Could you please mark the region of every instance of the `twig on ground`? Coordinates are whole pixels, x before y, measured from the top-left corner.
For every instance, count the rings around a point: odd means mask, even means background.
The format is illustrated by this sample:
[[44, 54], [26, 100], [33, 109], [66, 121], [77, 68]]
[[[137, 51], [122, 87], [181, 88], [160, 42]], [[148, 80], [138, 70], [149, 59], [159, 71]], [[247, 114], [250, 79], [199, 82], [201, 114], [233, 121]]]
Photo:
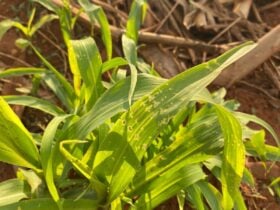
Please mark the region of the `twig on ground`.
[[40, 30], [38, 30], [38, 34], [41, 36], [48, 42], [52, 45], [61, 53], [62, 59], [61, 59], [63, 63], [64, 68], [64, 72], [66, 72], [68, 67], [67, 64], [67, 52], [64, 50], [57, 44], [46, 35]]
[[173, 6], [166, 16], [165, 17], [159, 24], [155, 30], [154, 32], [157, 32], [164, 24], [175, 10], [179, 4], [179, 1], [177, 1]]
[[147, 11], [152, 17], [153, 19], [154, 17], [155, 21], [159, 23], [161, 21], [157, 16], [151, 9], [149, 6], [147, 9]]
[[241, 17], [239, 17], [235, 20], [224, 29], [219, 33], [212, 39], [208, 42], [208, 44], [212, 44], [213, 43], [225, 33], [231, 28], [238, 23], [241, 19]]
[[[164, 10], [164, 14], [169, 14], [169, 12], [176, 8], [178, 6], [179, 2], [177, 1], [174, 6], [167, 0], [162, 0], [164, 1], [159, 1], [162, 6], [163, 10]], [[178, 24], [175, 17], [176, 13], [177, 12], [173, 13], [175, 12], [171, 13], [170, 14], [169, 18], [171, 25], [172, 23], [173, 29], [178, 35], [182, 36], [182, 32], [181, 29]]]
[[268, 59], [270, 60], [266, 63], [264, 63], [265, 69], [268, 75], [274, 84], [277, 88], [279, 91], [280, 89], [280, 74], [277, 70], [277, 68], [271, 59]]
[[148, 32], [140, 32], [139, 35], [139, 41], [145, 42], [148, 43], [154, 43], [172, 45], [182, 47], [187, 47], [192, 48], [199, 51], [213, 52], [220, 52], [224, 51], [225, 47], [226, 46], [220, 45], [212, 45], [197, 41], [187, 39], [180, 37], [173, 36], [161, 34], [157, 34]]
[[261, 17], [257, 7], [256, 6], [254, 2], [252, 5], [252, 10], [253, 8], [254, 15], [259, 23], [263, 23], [263, 21]]
[[259, 9], [260, 12], [265, 12], [263, 11], [268, 10], [272, 8], [276, 7], [280, 5], [280, 0], [273, 2], [268, 4], [264, 6]]
[[260, 92], [265, 95], [265, 96], [269, 98], [268, 102], [275, 108], [277, 109], [280, 108], [280, 100], [277, 98], [276, 98], [267, 92], [267, 91], [260, 87], [253, 84], [249, 83], [245, 81], [238, 81], [239, 84], [246, 85], [246, 86], [254, 89]]
[[[141, 42], [150, 43], [154, 43], [178, 46], [183, 47], [192, 48], [198, 51], [204, 51], [212, 53], [218, 52], [220, 53], [224, 51], [225, 51], [226, 47], [225, 45], [211, 45], [203, 42], [197, 41], [192, 40], [181, 37], [172, 36], [168, 35], [158, 34], [147, 32], [139, 32], [139, 41]], [[80, 14], [79, 18], [85, 23], [89, 25], [90, 21], [88, 17], [85, 13], [80, 13], [80, 12], [80, 10], [76, 7], [72, 6], [71, 9], [74, 15]], [[110, 31], [111, 29], [112, 36], [114, 39], [119, 40], [121, 36], [125, 31], [114, 26], [110, 26]], [[52, 2], [59, 6], [63, 6], [63, 2], [60, 0], [52, 0]], [[100, 31], [100, 27], [99, 25], [95, 25], [96, 29]]]
[[1, 78], [0, 81], [5, 83], [8, 84], [12, 85], [16, 87], [23, 87], [23, 84], [12, 80], [11, 79], [7, 79]]
[[0, 56], [11, 59], [27, 67], [31, 67], [31, 65], [25, 61], [19, 58], [12, 55], [1, 52], [0, 51]]
[[115, 8], [109, 4], [103, 1], [97, 0], [91, 0], [92, 2], [101, 6], [106, 10], [107, 10], [116, 14], [120, 16], [125, 19], [129, 18], [128, 17], [127, 14], [122, 11]]
[[247, 19], [253, 2], [252, 0], [244, 0], [242, 1], [236, 1], [235, 3], [234, 10], [233, 8], [234, 13], [235, 13], [244, 18]]

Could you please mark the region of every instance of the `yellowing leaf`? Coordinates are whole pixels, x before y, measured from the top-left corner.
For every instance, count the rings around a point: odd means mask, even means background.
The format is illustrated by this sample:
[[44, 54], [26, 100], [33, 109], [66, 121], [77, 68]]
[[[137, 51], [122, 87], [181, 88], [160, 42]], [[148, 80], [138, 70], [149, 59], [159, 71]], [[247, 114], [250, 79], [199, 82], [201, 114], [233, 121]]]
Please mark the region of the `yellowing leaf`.
[[28, 131], [24, 126], [18, 117], [9, 106], [1, 96], [0, 98], [0, 152], [0, 160], [4, 162], [38, 170], [40, 168], [39, 157], [38, 151], [36, 147], [33, 139], [31, 135]]

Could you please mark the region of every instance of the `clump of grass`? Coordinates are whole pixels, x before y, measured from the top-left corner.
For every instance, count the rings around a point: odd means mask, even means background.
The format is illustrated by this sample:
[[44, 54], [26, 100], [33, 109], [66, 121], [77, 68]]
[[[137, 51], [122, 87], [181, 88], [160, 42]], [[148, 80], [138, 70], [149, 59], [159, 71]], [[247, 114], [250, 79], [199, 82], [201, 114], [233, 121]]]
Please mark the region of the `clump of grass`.
[[[98, 209], [152, 209], [177, 194], [181, 210], [186, 201], [198, 209], [233, 209], [246, 209], [239, 187], [242, 181], [253, 185], [252, 175], [245, 167], [245, 155], [259, 157], [263, 160], [280, 161], [280, 148], [266, 145], [264, 132], [250, 129], [247, 125], [251, 120], [260, 124], [278, 138], [270, 126], [256, 117], [236, 111], [236, 102], [224, 100], [224, 89], [211, 94], [206, 88], [222, 70], [256, 46], [251, 43], [246, 43], [227, 52], [217, 58], [189, 69], [169, 80], [153, 75], [153, 68], [141, 72], [138, 65], [137, 50], [137, 42], [140, 25], [144, 17], [147, 4], [144, 0], [137, 0], [133, 2], [127, 25], [126, 32], [122, 37], [124, 57], [112, 58], [112, 44], [108, 21], [102, 8], [83, 0], [78, 1], [92, 21], [97, 21], [102, 27], [102, 37], [107, 53], [107, 61], [102, 60], [94, 38], [88, 37], [78, 40], [73, 40], [71, 34], [77, 17], [72, 17], [69, 8], [69, 2], [65, 1], [65, 7], [57, 7], [46, 0], [39, 2], [57, 14], [45, 16], [32, 25], [34, 14], [26, 26], [10, 20], [0, 23], [3, 33], [13, 26], [19, 28], [26, 37], [20, 41], [26, 47], [30, 47], [41, 60], [44, 68], [13, 68], [0, 73], [0, 78], [11, 76], [32, 75], [40, 76], [42, 82], [50, 88], [61, 102], [62, 108], [46, 100], [30, 96], [0, 96], [0, 115], [1, 149], [0, 160], [20, 167], [17, 179], [9, 180], [0, 184], [0, 209]], [[32, 45], [32, 35], [43, 25], [52, 20], [59, 19], [64, 40], [68, 50], [69, 62], [74, 81], [69, 81]], [[7, 103], [22, 105], [41, 110], [54, 116], [42, 134], [36, 135], [36, 139], [25, 127]], [[208, 176], [214, 176], [221, 184], [221, 190], [210, 183]], [[110, 82], [102, 80], [102, 74], [110, 70], [112, 76]], [[127, 77], [119, 67], [128, 64], [131, 74]], [[74, 171], [79, 175], [74, 178], [68, 175]], [[208, 168], [207, 174], [202, 168]]]

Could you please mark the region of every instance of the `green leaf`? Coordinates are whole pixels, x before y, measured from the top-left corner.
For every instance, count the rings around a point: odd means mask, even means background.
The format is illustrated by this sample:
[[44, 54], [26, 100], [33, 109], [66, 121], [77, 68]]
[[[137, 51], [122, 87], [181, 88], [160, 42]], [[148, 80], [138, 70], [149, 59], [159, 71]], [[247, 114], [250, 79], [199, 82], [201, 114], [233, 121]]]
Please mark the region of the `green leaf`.
[[56, 132], [60, 123], [70, 116], [71, 115], [64, 115], [66, 116], [62, 116], [54, 118], [48, 125], [44, 132], [42, 139], [41, 148], [40, 147], [41, 154], [40, 152], [43, 171], [48, 189], [54, 200], [54, 201], [58, 203], [59, 199], [59, 194], [54, 182], [54, 169], [53, 165], [55, 153], [54, 145], [56, 144], [58, 148], [59, 143], [55, 142], [55, 138]]
[[24, 126], [18, 117], [9, 106], [1, 96], [0, 99], [0, 134], [1, 132], [0, 140], [0, 160], [8, 163], [33, 169], [37, 171], [40, 170], [39, 154], [34, 141], [31, 135], [28, 131]]
[[79, 69], [72, 71], [74, 75], [76, 74], [81, 76], [83, 80], [85, 88], [85, 99], [88, 110], [92, 107], [103, 91], [103, 87], [101, 81], [102, 62], [100, 54], [96, 44], [94, 40], [90, 37], [85, 39], [79, 40], [73, 40], [70, 42], [73, 49], [71, 59], [73, 63], [73, 59], [76, 64], [75, 64]]
[[68, 0], [63, 0], [56, 10], [56, 13], [59, 17], [60, 24], [60, 28], [64, 41], [65, 45], [68, 47], [70, 41], [72, 36], [72, 31], [76, 19], [72, 17], [72, 13], [70, 9], [70, 1]]
[[208, 114], [209, 115], [199, 119], [190, 125], [186, 128], [181, 128], [179, 132], [176, 135], [173, 143], [169, 145], [166, 149], [159, 153], [138, 170], [133, 180], [130, 191], [128, 191], [129, 195], [136, 195], [141, 194], [146, 191], [153, 182], [167, 172], [176, 171], [190, 164], [199, 163], [204, 161], [217, 154], [222, 151], [222, 146], [219, 140], [221, 137], [221, 133], [216, 117]]
[[52, 21], [59, 18], [57, 17], [59, 16], [52, 14], [48, 14], [43, 16], [30, 28], [29, 35], [31, 37], [32, 37], [36, 31], [40, 29], [42, 27], [47, 23]]
[[191, 185], [206, 177], [199, 165], [189, 165], [175, 172], [176, 173], [168, 171], [157, 180], [154, 184], [150, 191], [145, 194], [140, 194], [140, 198], [135, 203], [136, 209], [153, 209], [160, 204], [175, 195], [179, 191]]
[[36, 12], [36, 7], [33, 7], [30, 16], [29, 14], [29, 18], [27, 24], [27, 34], [25, 34], [29, 37], [31, 37], [30, 34], [31, 26], [35, 16]]
[[9, 29], [13, 27], [13, 21], [8, 19], [7, 20], [1, 21], [0, 24], [0, 41], [4, 35]]
[[97, 195], [97, 199], [100, 201], [103, 201], [106, 196], [106, 190], [107, 192], [106, 186], [102, 183], [94, 176], [92, 176], [92, 168], [87, 165], [87, 160], [85, 159], [80, 160], [80, 159], [71, 154], [65, 147], [65, 145], [71, 145], [73, 146], [77, 144], [83, 144], [88, 143], [87, 141], [79, 140], [64, 140], [60, 142], [59, 147], [60, 151], [67, 160], [70, 161], [73, 166], [83, 175], [89, 180], [95, 191]]
[[[253, 174], [246, 168], [244, 168], [243, 178], [242, 182], [244, 182], [252, 187], [256, 186], [255, 185], [255, 182]], [[245, 147], [246, 149], [246, 146]], [[247, 150], [246, 151], [247, 153]]]
[[178, 210], [184, 210], [184, 208], [186, 201], [185, 203], [186, 199], [185, 201], [186, 195], [186, 194], [184, 190], [181, 190], [178, 194], [177, 192], [177, 196], [178, 208], [179, 206]]
[[134, 39], [129, 38], [127, 35], [123, 35], [122, 38], [122, 43], [124, 55], [129, 64], [137, 65], [137, 52], [136, 43], [132, 40]]
[[81, 91], [81, 82], [82, 84], [81, 77], [81, 71], [80, 71], [76, 54], [76, 50], [75, 52], [72, 42], [72, 41], [69, 40], [67, 44], [68, 54], [68, 59], [70, 67], [71, 72], [73, 76], [73, 84], [76, 95], [79, 96]]
[[196, 183], [199, 187], [200, 188], [203, 195], [208, 204], [209, 204], [210, 208], [210, 209], [221, 210], [222, 210], [222, 196], [220, 192], [211, 184], [208, 182], [204, 180], [202, 180]]
[[187, 196], [190, 201], [197, 210], [204, 210], [205, 208], [204, 209], [204, 204], [203, 200], [202, 193], [199, 188], [196, 184], [194, 184], [190, 186], [185, 189], [185, 192], [186, 190], [188, 196]]
[[137, 43], [138, 38], [138, 34], [141, 24], [144, 19], [146, 11], [145, 13], [146, 6], [145, 8], [146, 0], [134, 0], [132, 4], [127, 22], [126, 31], [126, 35], [130, 38], [136, 43]]
[[121, 198], [118, 198], [111, 202], [111, 206], [110, 204], [111, 209], [118, 210], [123, 210], [122, 202]]
[[[265, 151], [266, 157], [265, 155], [265, 160], [276, 161], [280, 161], [280, 148], [278, 147], [267, 145], [265, 145]], [[249, 142], [245, 142], [246, 152], [247, 152], [251, 155], [259, 158], [259, 156], [258, 152], [257, 152], [255, 147]]]
[[59, 7], [52, 2], [53, 1], [45, 0], [32, 0], [30, 1], [36, 2], [40, 4], [49, 10], [53, 12], [56, 12], [58, 8]]
[[258, 124], [264, 128], [272, 135], [276, 142], [279, 147], [280, 145], [280, 141], [278, 136], [274, 130], [268, 123], [261, 119], [253, 115], [243, 113], [239, 112], [235, 112], [235, 115], [240, 121], [253, 122], [257, 124]]
[[111, 60], [105, 61], [102, 65], [102, 73], [103, 73], [111, 69], [118, 68], [120, 66], [126, 65], [129, 63], [126, 60], [121, 57], [117, 57], [113, 58]]
[[71, 154], [65, 147], [65, 145], [83, 144], [89, 143], [87, 141], [79, 140], [63, 140], [60, 144], [60, 150], [61, 152], [67, 160], [71, 162], [80, 173], [89, 180], [91, 180], [91, 168], [84, 162], [80, 160], [76, 157]]
[[[125, 111], [129, 108], [127, 95], [129, 91], [130, 85], [130, 79], [126, 78], [125, 80], [120, 81], [102, 95], [88, 113], [84, 115], [75, 123], [67, 129], [64, 133], [64, 139], [85, 139], [88, 134], [96, 128], [107, 120], [119, 113]], [[138, 82], [135, 90], [135, 94], [134, 99], [136, 100], [149, 93], [156, 87], [163, 83], [165, 79], [160, 78], [145, 74], [143, 74], [138, 76]]]
[[93, 22], [97, 21], [100, 26], [101, 31], [102, 39], [106, 48], [107, 54], [107, 59], [110, 60], [112, 56], [112, 41], [110, 27], [109, 23], [107, 19], [106, 15], [101, 7], [89, 2], [89, 0], [78, 0], [79, 3], [85, 11], [89, 17], [92, 22]]
[[245, 163], [245, 149], [242, 140], [242, 131], [241, 126], [237, 119], [228, 111], [220, 105], [215, 105], [220, 124], [223, 132], [224, 138], [224, 150], [222, 166], [221, 177], [222, 186], [223, 194], [223, 205], [224, 209], [233, 209], [233, 204], [237, 198], [239, 191], [239, 187], [242, 179]]
[[122, 36], [122, 41], [123, 51], [126, 59], [127, 59], [131, 72], [131, 78], [130, 76], [131, 81], [130, 88], [128, 96], [128, 99], [130, 106], [131, 104], [137, 82], [137, 71], [136, 67], [137, 63], [137, 54], [136, 45], [134, 41], [125, 35]]
[[136, 47], [138, 39], [138, 35], [141, 23], [144, 18], [145, 11], [146, 7], [145, 8], [146, 1], [144, 0], [134, 0], [132, 4], [127, 22], [126, 31], [126, 33], [122, 35], [122, 44], [123, 50], [125, 57], [128, 61], [131, 72], [131, 83], [130, 90], [128, 96], [129, 105], [131, 105], [137, 81], [137, 49]]
[[266, 147], [266, 160], [276, 161], [280, 161], [280, 148], [278, 147], [271, 146], [269, 145], [264, 146]]
[[263, 162], [264, 161], [265, 161], [266, 154], [265, 143], [265, 134], [264, 130], [260, 130], [260, 131], [254, 134], [251, 138], [251, 140], [247, 143], [250, 143], [255, 149], [255, 150]]
[[116, 82], [124, 79], [127, 77], [127, 70], [123, 69], [118, 69], [117, 72], [116, 70], [112, 76], [112, 81]]
[[43, 74], [47, 73], [47, 70], [43, 68], [27, 67], [18, 67], [20, 68], [15, 68], [7, 69], [4, 71], [0, 72], [0, 78], [3, 78], [13, 76], [21, 76], [26, 75], [39, 74]]
[[15, 41], [15, 45], [22, 50], [25, 50], [30, 44], [30, 42], [26, 39], [20, 38]]
[[234, 209], [243, 210], [247, 210], [247, 209], [242, 193], [239, 191], [238, 190], [236, 197], [235, 195], [235, 199], [234, 202], [235, 200], [235, 205]]
[[[0, 210], [51, 210], [59, 210], [59, 209], [54, 201], [50, 198], [40, 198], [36, 199], [24, 200], [17, 203], [0, 207]], [[62, 203], [62, 209], [65, 210], [95, 210], [99, 209], [97, 202], [91, 199], [81, 199], [77, 200], [71, 199], [64, 199]]]
[[15, 21], [13, 21], [9, 19], [5, 20], [0, 22], [0, 41], [4, 35], [10, 28], [15, 27], [22, 31], [26, 36], [27, 32], [27, 28], [20, 23]]
[[29, 190], [32, 195], [37, 195], [39, 194], [42, 187], [41, 187], [43, 182], [41, 178], [40, 178], [38, 174], [37, 175], [34, 171], [27, 169], [19, 168], [17, 172], [17, 177], [23, 178], [23, 180], [27, 180], [26, 181], [29, 185], [30, 186], [30, 190]]
[[3, 97], [7, 103], [17, 105], [27, 106], [32, 108], [37, 109], [50, 114], [54, 116], [57, 116], [65, 114], [63, 110], [52, 103], [46, 100], [41, 99], [30, 96], [16, 95], [11, 95], [7, 96], [3, 96]]
[[76, 97], [74, 91], [72, 87], [65, 77], [51, 65], [35, 47], [31, 45], [35, 53], [52, 73], [53, 75], [48, 74], [44, 76], [45, 82], [52, 90], [66, 107], [67, 107], [68, 110], [72, 110], [74, 108], [74, 104]]
[[1, 206], [5, 206], [9, 204], [15, 203], [21, 200], [21, 199], [28, 198], [30, 195], [30, 189], [27, 184], [27, 183], [21, 180], [17, 179], [11, 179], [0, 183], [0, 209], [4, 208]]

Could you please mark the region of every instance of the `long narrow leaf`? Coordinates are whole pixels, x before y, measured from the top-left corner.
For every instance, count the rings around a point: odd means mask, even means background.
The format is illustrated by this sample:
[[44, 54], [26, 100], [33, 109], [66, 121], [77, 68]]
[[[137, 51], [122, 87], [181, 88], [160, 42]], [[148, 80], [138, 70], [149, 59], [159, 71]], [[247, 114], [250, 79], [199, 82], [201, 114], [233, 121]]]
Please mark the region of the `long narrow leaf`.
[[129, 105], [131, 105], [132, 99], [134, 94], [137, 81], [137, 49], [136, 47], [138, 39], [138, 34], [142, 21], [144, 18], [145, 11], [143, 10], [147, 7], [144, 7], [144, 6], [146, 2], [145, 0], [134, 0], [132, 4], [127, 22], [126, 31], [126, 32], [122, 37], [122, 42], [123, 50], [125, 57], [127, 60], [129, 64], [131, 73], [131, 83], [130, 90], [128, 96]]
[[40, 74], [44, 74], [48, 72], [46, 70], [42, 68], [28, 67], [21, 67], [19, 68], [14, 68], [8, 69], [4, 71], [0, 72], [0, 78], [3, 78], [13, 76], [20, 76], [27, 75]]
[[28, 131], [24, 126], [18, 117], [9, 106], [1, 96], [0, 98], [0, 134], [1, 132], [0, 139], [0, 160], [9, 163], [20, 166], [31, 168], [38, 171], [40, 168], [39, 154], [34, 141], [31, 135]]
[[58, 10], [58, 6], [57, 5], [52, 2], [54, 1], [46, 0], [32, 0], [30, 1], [36, 2], [40, 4], [49, 10], [54, 12]]
[[57, 116], [65, 114], [63, 110], [52, 103], [48, 101], [30, 96], [16, 95], [10, 95], [8, 96], [3, 96], [3, 97], [7, 103], [17, 105], [27, 106], [32, 108], [37, 109], [50, 114], [54, 116]]
[[196, 184], [194, 184], [190, 186], [185, 189], [186, 192], [188, 196], [187, 197], [193, 205], [197, 210], [205, 210], [202, 194], [202, 193], [199, 188]]
[[109, 60], [110, 60], [112, 56], [112, 41], [110, 28], [109, 23], [107, 19], [106, 15], [101, 7], [89, 2], [89, 0], [79, 0], [79, 3], [85, 11], [89, 17], [92, 22], [93, 22], [97, 21], [100, 26], [101, 29], [102, 39], [106, 48], [108, 61]]
[[20, 23], [9, 19], [5, 20], [0, 22], [0, 41], [4, 35], [7, 31], [13, 27], [15, 27], [22, 31], [26, 36], [27, 34], [27, 28]]
[[[17, 209], [24, 210], [52, 210], [59, 210], [59, 209], [54, 201], [50, 198], [38, 198], [40, 199], [36, 199], [24, 200], [17, 203], [0, 207], [0, 210], [19, 210]], [[98, 208], [98, 204], [95, 200], [89, 199], [81, 199], [77, 200], [69, 199], [64, 199], [62, 205], [62, 209], [65, 210], [97, 210]]]
[[234, 201], [237, 197], [239, 192], [239, 188], [242, 178], [244, 169], [245, 161], [245, 149], [242, 140], [242, 131], [241, 126], [237, 119], [228, 111], [220, 105], [215, 105], [215, 106], [224, 136], [224, 150], [222, 167], [221, 176], [222, 187], [223, 193], [223, 205], [224, 209], [232, 209]]
[[127, 23], [126, 30], [126, 35], [130, 38], [136, 43], [137, 43], [138, 38], [138, 34], [140, 27], [145, 15], [145, 8], [146, 0], [134, 0], [131, 7]]
[[[267, 145], [265, 145], [264, 149], [266, 154], [265, 157], [266, 160], [275, 161], [280, 161], [280, 148], [278, 147]], [[259, 158], [259, 156], [258, 152], [257, 152], [255, 147], [252, 147], [252, 144], [245, 142], [246, 151], [251, 155]]]
[[0, 209], [4, 206], [10, 204], [15, 203], [22, 199], [27, 198], [30, 196], [30, 187], [29, 189], [27, 183], [21, 180], [17, 179], [11, 179], [0, 183]]
[[52, 89], [57, 95], [66, 107], [70, 110], [74, 107], [73, 104], [75, 100], [75, 96], [73, 88], [63, 75], [52, 66], [35, 47], [31, 45], [35, 53], [42, 61], [46, 66], [53, 74], [52, 76], [50, 75], [46, 75], [45, 79], [48, 81], [46, 81], [47, 85], [49, 80], [49, 82], [51, 81], [52, 83], [51, 89], [52, 87]]
[[4, 35], [9, 29], [13, 27], [13, 23], [14, 23], [12, 20], [9, 19], [2, 21], [0, 23], [0, 41]]
[[112, 60], [105, 61], [102, 65], [102, 73], [103, 73], [111, 69], [112, 69], [116, 68], [120, 66], [126, 65], [129, 63], [126, 60], [121, 57], [116, 57], [114, 58], [110, 59]]
[[73, 156], [65, 147], [65, 145], [83, 144], [87, 143], [87, 141], [77, 140], [65, 140], [60, 143], [60, 150], [61, 152], [67, 160], [71, 162], [75, 167], [76, 168], [77, 168], [79, 172], [85, 176], [88, 180], [91, 180], [91, 169], [87, 164], [80, 160], [76, 157]]
[[[129, 108], [127, 95], [129, 91], [130, 85], [130, 78], [125, 79], [117, 83], [103, 94], [89, 112], [83, 116], [75, 123], [66, 130], [64, 138], [67, 139], [83, 139], [92, 131], [107, 120], [112, 117], [121, 112], [125, 111]], [[136, 100], [151, 92], [155, 88], [167, 80], [145, 74], [141, 74], [143, 75], [139, 75], [137, 86], [136, 86], [134, 99]]]
[[209, 204], [210, 208], [210, 209], [221, 210], [222, 210], [222, 196], [220, 192], [214, 186], [208, 182], [204, 180], [200, 181], [197, 184], [200, 188], [203, 195], [208, 204]]
[[66, 145], [83, 144], [87, 143], [87, 141], [77, 140], [62, 140], [59, 145], [60, 151], [67, 160], [70, 161], [73, 166], [90, 181], [91, 184], [97, 195], [97, 199], [100, 201], [103, 201], [106, 196], [106, 186], [96, 178], [97, 177], [92, 176], [92, 171], [91, 167], [89, 167], [85, 161], [78, 158], [72, 155], [64, 146]]
[[279, 147], [280, 145], [280, 141], [278, 136], [274, 130], [268, 123], [261, 119], [253, 115], [251, 115], [239, 112], [235, 112], [235, 115], [238, 119], [256, 123], [263, 127], [269, 131], [271, 135], [272, 135], [276, 142]]
[[47, 23], [52, 21], [56, 19], [58, 19], [57, 15], [52, 14], [48, 14], [46, 15], [45, 15], [42, 17], [32, 26], [30, 31], [29, 34], [30, 37], [33, 36], [34, 33]]
[[54, 182], [54, 169], [53, 164], [55, 152], [54, 148], [55, 142], [55, 135], [58, 127], [61, 122], [70, 116], [68, 115], [65, 116], [57, 117], [52, 120], [48, 125], [46, 129], [42, 138], [41, 151], [40, 155], [41, 155], [42, 166], [46, 181], [47, 186], [51, 195], [53, 196], [54, 201], [58, 203], [59, 199], [59, 194]]
[[122, 42], [123, 50], [125, 57], [127, 60], [130, 68], [131, 74], [130, 78], [131, 80], [130, 85], [130, 89], [128, 95], [129, 106], [130, 105], [131, 105], [137, 82], [137, 71], [136, 67], [137, 63], [137, 56], [136, 43], [130, 38], [125, 35], [123, 35], [122, 38]]
[[76, 60], [79, 73], [83, 80], [85, 87], [85, 92], [86, 96], [85, 97], [88, 110], [90, 108], [91, 108], [99, 97], [103, 90], [103, 87], [101, 81], [102, 61], [97, 46], [95, 42], [92, 38], [88, 38], [80, 40], [73, 40], [70, 42], [73, 49], [73, 55], [72, 59]]

